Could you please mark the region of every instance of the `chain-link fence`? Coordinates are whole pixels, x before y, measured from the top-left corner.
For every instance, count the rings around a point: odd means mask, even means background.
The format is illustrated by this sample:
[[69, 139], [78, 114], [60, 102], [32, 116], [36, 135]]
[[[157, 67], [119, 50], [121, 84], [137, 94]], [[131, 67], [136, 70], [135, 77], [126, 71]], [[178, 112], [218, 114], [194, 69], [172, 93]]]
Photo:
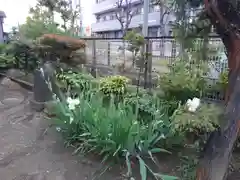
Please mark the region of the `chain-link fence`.
[[[151, 74], [151, 79], [144, 79], [144, 72], [140, 73], [140, 79], [144, 85], [144, 81], [148, 81], [148, 87], [153, 87], [157, 84], [158, 75], [162, 73], [166, 73], [171, 70], [171, 66], [174, 61], [183, 51], [187, 51], [190, 56], [197, 51], [201, 56], [202, 60], [207, 62], [209, 71], [206, 76], [209, 85], [209, 89], [214, 89], [212, 88], [220, 78], [221, 73], [227, 70], [227, 58], [224, 51], [224, 46], [220, 38], [214, 37], [209, 37], [207, 40], [199, 38], [194, 38], [194, 40], [186, 40], [186, 42], [189, 41], [188, 48], [182, 48], [181, 44], [176, 41], [173, 37], [160, 37], [156, 38], [147, 38], [146, 41], [148, 45], [147, 51], [152, 55], [147, 58], [148, 66], [148, 75]], [[133, 84], [137, 81], [139, 73], [140, 65], [134, 56], [132, 52], [127, 49], [128, 45], [129, 45], [127, 41], [123, 41], [123, 39], [86, 39], [87, 45], [86, 51], [87, 57], [87, 66], [96, 69], [99, 75], [105, 76], [106, 75], [111, 75], [115, 73], [123, 74], [129, 77], [133, 80]], [[207, 93], [206, 96], [211, 99], [218, 100], [222, 100], [222, 93], [215, 91], [210, 92], [212, 93]]]

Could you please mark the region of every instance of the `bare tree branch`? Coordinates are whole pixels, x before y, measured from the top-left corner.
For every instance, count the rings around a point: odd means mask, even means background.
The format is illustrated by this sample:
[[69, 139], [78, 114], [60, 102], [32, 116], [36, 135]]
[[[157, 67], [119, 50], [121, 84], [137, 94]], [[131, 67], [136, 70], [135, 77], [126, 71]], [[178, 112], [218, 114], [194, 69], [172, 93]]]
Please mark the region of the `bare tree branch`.
[[[159, 5], [160, 9], [160, 27], [161, 35], [165, 35], [165, 30], [164, 28], [167, 23], [168, 19], [168, 16], [172, 11], [173, 13], [175, 1], [174, 1], [170, 4], [168, 6], [166, 0], [158, 0], [153, 3], [155, 5]], [[167, 16], [166, 20], [165, 17], [165, 16]], [[164, 21], [165, 18], [165, 23]]]
[[115, 14], [116, 18], [119, 22], [121, 26], [121, 29], [122, 31], [124, 37], [126, 33], [129, 28], [129, 26], [134, 15], [136, 14], [137, 10], [138, 9], [134, 8], [132, 0], [117, 0], [115, 4], [116, 9]]

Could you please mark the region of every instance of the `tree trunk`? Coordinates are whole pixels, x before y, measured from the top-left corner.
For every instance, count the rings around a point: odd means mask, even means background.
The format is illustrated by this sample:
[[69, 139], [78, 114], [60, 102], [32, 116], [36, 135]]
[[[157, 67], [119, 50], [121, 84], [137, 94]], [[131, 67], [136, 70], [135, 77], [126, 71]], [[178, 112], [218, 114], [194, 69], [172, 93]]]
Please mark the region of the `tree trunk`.
[[205, 149], [203, 153], [203, 157], [200, 161], [199, 167], [197, 171], [197, 180], [225, 180], [227, 177], [228, 167], [230, 162], [235, 141], [237, 140], [240, 126], [240, 65], [240, 53], [239, 49], [240, 45], [240, 40], [235, 40], [231, 39], [231, 45], [229, 48], [228, 59], [230, 72], [229, 75], [229, 81], [227, 97], [228, 97], [226, 110], [225, 113], [224, 121], [226, 125], [219, 130], [211, 134], [205, 146]]
[[200, 161], [199, 167], [197, 171], [197, 180], [225, 180], [227, 176], [228, 166], [230, 162], [234, 144], [238, 136], [240, 125], [240, 75], [239, 70], [231, 74], [231, 79], [236, 85], [227, 106], [225, 116], [225, 120], [228, 121], [226, 127], [212, 133], [206, 145], [203, 157]]
[[[238, 58], [240, 61], [240, 40], [236, 39], [231, 39], [231, 44], [228, 54], [228, 66], [229, 70], [228, 79], [230, 79], [231, 75], [234, 71], [235, 69], [239, 67], [239, 63]], [[231, 93], [233, 92], [234, 84], [230, 84], [233, 83], [235, 83], [229, 81], [225, 96], [225, 101], [227, 104], [230, 98]]]
[[197, 180], [226, 180], [228, 172], [228, 169], [232, 154], [235, 142], [237, 140], [240, 126], [240, 40], [237, 32], [233, 27], [238, 27], [240, 23], [236, 7], [233, 7], [231, 1], [221, 0], [204, 0], [205, 8], [211, 23], [215, 25], [217, 32], [220, 36], [225, 46], [227, 51], [229, 71], [228, 87], [226, 95], [226, 104], [227, 104], [223, 121], [225, 125], [222, 126], [219, 130], [212, 133], [209, 138], [206, 144], [204, 149], [202, 158], [200, 158], [200, 162], [197, 171]]

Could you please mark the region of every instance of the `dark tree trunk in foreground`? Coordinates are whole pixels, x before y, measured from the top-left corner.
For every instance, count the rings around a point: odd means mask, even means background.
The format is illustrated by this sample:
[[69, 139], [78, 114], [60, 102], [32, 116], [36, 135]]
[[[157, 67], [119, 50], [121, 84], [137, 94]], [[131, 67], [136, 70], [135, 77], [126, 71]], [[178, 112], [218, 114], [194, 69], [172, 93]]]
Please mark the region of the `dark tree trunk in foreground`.
[[226, 127], [224, 127], [220, 130], [212, 133], [206, 145], [203, 157], [200, 161], [199, 167], [197, 173], [197, 180], [226, 180], [227, 174], [228, 166], [230, 162], [234, 144], [238, 136], [240, 124], [240, 72], [235, 72], [231, 77], [231, 79], [236, 85], [227, 106], [225, 116], [225, 120], [229, 122], [226, 123]]
[[[206, 142], [204, 153], [203, 151], [203, 156], [200, 160], [199, 166], [197, 170], [197, 180], [226, 180], [228, 171], [228, 167], [230, 162], [235, 142], [238, 136], [240, 125], [240, 34], [240, 27], [240, 15], [238, 15], [238, 9], [239, 3], [238, 1], [234, 2], [230, 0], [204, 0], [205, 5], [205, 9], [211, 21], [215, 26], [218, 33], [222, 39], [227, 51], [229, 70], [229, 82], [228, 89], [226, 95], [226, 101], [227, 105], [224, 120], [225, 120], [224, 127], [212, 133], [209, 138], [207, 144]], [[234, 3], [238, 3], [237, 5]]]

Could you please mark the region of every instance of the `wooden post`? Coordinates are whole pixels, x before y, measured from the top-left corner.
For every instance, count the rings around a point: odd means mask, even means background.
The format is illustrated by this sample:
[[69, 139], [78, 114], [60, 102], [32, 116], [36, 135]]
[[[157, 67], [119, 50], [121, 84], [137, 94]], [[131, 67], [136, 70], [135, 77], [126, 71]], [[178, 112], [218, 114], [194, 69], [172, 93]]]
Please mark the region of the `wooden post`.
[[149, 48], [149, 42], [151, 41], [147, 40], [146, 39], [146, 43], [144, 49], [144, 87], [145, 89], [148, 88], [149, 80], [149, 75], [148, 77], [149, 71], [149, 50], [148, 52]]
[[111, 48], [110, 45], [111, 47], [110, 42], [108, 42], [107, 50], [107, 54], [108, 66], [112, 65], [111, 64], [110, 56], [111, 52]]
[[153, 44], [151, 40], [149, 40], [148, 43], [148, 51], [147, 49], [148, 56], [147, 54], [148, 58], [148, 81], [149, 89], [153, 88], [152, 87], [152, 52], [153, 54], [152, 48], [152, 44]]
[[96, 76], [96, 63], [97, 65], [96, 58], [96, 40], [91, 41], [93, 42], [92, 45], [92, 62], [91, 73], [95, 78]]

